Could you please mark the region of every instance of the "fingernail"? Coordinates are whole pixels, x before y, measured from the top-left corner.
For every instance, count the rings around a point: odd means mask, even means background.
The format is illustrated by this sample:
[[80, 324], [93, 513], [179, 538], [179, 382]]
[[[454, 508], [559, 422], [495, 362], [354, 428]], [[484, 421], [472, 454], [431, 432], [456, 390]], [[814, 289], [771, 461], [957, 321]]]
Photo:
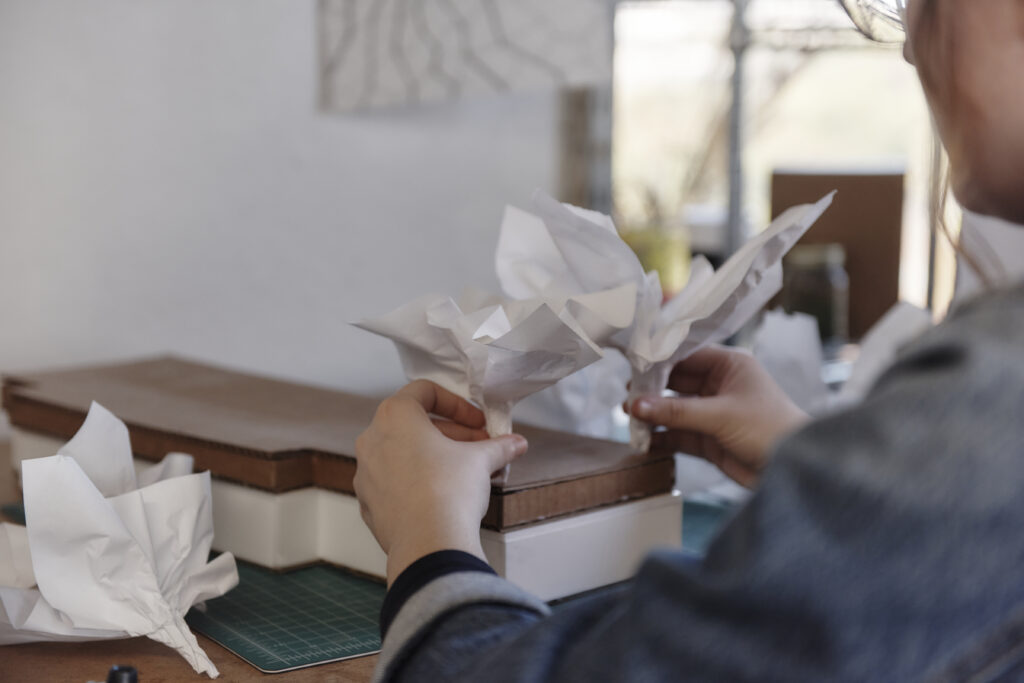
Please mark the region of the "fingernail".
[[506, 438], [513, 450], [517, 452], [526, 450], [527, 445], [527, 440], [523, 436], [516, 434], [512, 434], [506, 437]]
[[649, 415], [653, 409], [653, 405], [648, 399], [639, 399], [634, 406], [634, 412], [641, 417]]

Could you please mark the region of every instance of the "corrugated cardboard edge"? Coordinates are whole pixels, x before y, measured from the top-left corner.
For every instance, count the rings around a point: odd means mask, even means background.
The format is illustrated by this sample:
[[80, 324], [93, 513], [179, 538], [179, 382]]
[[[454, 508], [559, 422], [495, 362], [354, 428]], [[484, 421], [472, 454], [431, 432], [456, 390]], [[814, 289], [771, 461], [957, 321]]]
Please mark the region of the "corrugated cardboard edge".
[[[629, 468], [578, 479], [496, 495], [492, 494], [491, 504], [483, 520], [483, 527], [504, 530], [539, 521], [594, 509], [600, 507], [671, 492], [674, 486], [675, 458], [649, 462]], [[501, 505], [495, 504], [497, 498], [501, 499]]]

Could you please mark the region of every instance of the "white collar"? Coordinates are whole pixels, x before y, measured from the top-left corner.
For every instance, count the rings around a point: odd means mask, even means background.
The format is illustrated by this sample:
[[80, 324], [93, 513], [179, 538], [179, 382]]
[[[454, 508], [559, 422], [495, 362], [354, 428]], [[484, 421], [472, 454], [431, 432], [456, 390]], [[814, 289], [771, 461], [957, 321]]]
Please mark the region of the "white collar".
[[[1001, 289], [1024, 282], [1024, 226], [1001, 219], [964, 210], [960, 239], [960, 246], [982, 270], [993, 287]], [[983, 280], [962, 257], [958, 257], [957, 277], [953, 303], [953, 308], [983, 292], [985, 288]]]

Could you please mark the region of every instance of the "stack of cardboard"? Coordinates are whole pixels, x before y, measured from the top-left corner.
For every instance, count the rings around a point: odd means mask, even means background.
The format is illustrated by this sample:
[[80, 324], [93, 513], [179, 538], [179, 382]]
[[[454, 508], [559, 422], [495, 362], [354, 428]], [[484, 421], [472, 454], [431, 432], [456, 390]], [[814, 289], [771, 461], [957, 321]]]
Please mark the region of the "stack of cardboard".
[[[232, 552], [239, 558], [279, 570], [322, 560], [375, 576], [384, 575], [385, 559], [362, 520], [352, 489], [355, 439], [371, 420], [378, 403], [376, 399], [254, 376], [170, 357], [129, 363], [5, 377], [2, 401], [13, 425], [12, 452], [16, 468], [22, 459], [51, 455], [78, 430], [92, 401], [98, 401], [127, 423], [140, 468], [174, 451], [193, 454], [197, 471], [209, 469], [213, 477], [215, 548]], [[505, 484], [492, 486], [491, 500], [481, 533], [485, 554], [498, 572], [544, 598], [553, 599], [629, 578], [646, 552], [656, 545], [680, 545], [682, 503], [672, 492], [675, 466], [671, 452], [633, 453], [627, 445], [523, 426], [516, 429], [530, 440], [529, 452], [513, 465]]]

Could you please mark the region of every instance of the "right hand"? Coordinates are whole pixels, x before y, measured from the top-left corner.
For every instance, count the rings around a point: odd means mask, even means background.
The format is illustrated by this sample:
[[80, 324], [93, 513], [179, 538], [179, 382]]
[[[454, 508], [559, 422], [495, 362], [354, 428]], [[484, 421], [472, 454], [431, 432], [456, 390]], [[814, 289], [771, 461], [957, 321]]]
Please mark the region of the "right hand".
[[674, 366], [667, 387], [679, 393], [679, 397], [646, 396], [636, 399], [626, 410], [637, 419], [667, 429], [652, 433], [652, 447], [667, 448], [706, 459], [735, 481], [749, 488], [756, 484], [772, 447], [779, 439], [807, 422], [810, 418], [792, 402], [748, 351], [720, 347], [707, 347]]
[[527, 450], [526, 439], [512, 434], [490, 440], [486, 435], [484, 414], [466, 400], [433, 383], [421, 380], [412, 382], [381, 403], [369, 427], [357, 438], [355, 452], [357, 463], [354, 486], [364, 520], [388, 557], [387, 570], [388, 586], [414, 561], [437, 550], [456, 549], [484, 558], [480, 540], [480, 523], [488, 507], [491, 489], [490, 476]]

